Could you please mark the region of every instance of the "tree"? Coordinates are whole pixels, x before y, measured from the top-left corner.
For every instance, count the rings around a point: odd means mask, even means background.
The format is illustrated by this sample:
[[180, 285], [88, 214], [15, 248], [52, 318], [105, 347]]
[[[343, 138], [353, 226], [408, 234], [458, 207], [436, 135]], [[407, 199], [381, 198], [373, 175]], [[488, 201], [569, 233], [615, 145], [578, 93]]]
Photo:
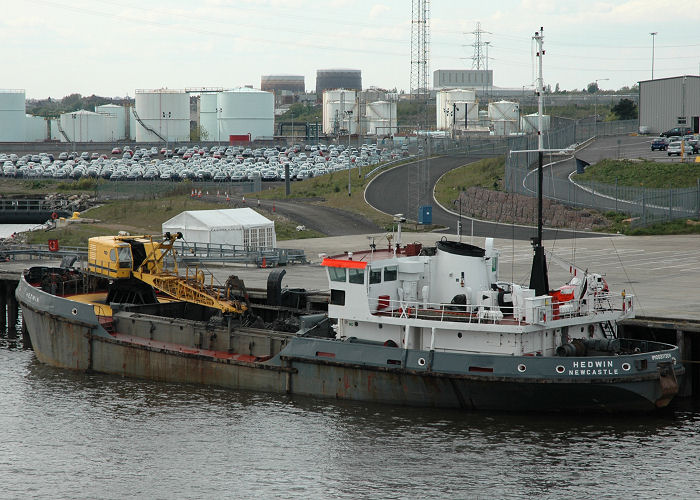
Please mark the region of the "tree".
[[621, 99], [616, 105], [611, 108], [611, 112], [612, 112], [616, 115], [618, 119], [623, 120], [627, 120], [636, 119], [638, 116], [638, 111], [637, 106], [632, 100], [628, 99]]
[[555, 88], [554, 92], [557, 94], [560, 93], [560, 84], [558, 82], [555, 84]]
[[599, 88], [597, 82], [592, 82], [587, 85], [587, 92], [593, 94], [593, 93], [597, 93], [599, 90]]

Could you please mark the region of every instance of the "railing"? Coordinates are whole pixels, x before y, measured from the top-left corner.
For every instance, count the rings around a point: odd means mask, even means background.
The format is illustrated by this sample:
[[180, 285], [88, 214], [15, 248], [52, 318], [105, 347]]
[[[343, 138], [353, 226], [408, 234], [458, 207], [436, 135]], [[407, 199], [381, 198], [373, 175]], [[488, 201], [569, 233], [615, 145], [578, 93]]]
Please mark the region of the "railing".
[[266, 267], [291, 263], [306, 263], [305, 251], [298, 249], [288, 249], [280, 248], [258, 249], [237, 245], [203, 243], [187, 242], [189, 243], [176, 242], [173, 247], [177, 250], [179, 259], [185, 263], [201, 261], [254, 264], [259, 266]]
[[397, 318], [449, 322], [510, 325], [539, 324], [543, 325], [554, 321], [579, 317], [594, 321], [595, 316], [613, 312], [621, 313], [621, 318], [631, 315], [634, 310], [634, 297], [630, 295], [620, 295], [608, 293], [598, 293], [581, 299], [553, 302], [550, 296], [526, 298], [525, 304], [505, 307], [492, 305], [432, 303], [402, 300], [392, 300], [383, 296], [369, 298], [370, 311], [375, 315]]

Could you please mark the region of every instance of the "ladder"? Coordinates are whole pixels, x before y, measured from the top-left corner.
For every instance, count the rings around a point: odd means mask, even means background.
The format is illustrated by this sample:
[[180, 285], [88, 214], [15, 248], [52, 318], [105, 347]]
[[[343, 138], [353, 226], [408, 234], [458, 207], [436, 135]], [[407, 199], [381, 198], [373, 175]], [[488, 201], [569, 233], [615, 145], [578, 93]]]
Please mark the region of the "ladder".
[[153, 129], [145, 124], [139, 116], [136, 111], [135, 108], [131, 108], [132, 110], [133, 115], [136, 121], [144, 128], [159, 138], [162, 142], [167, 142], [166, 139]]

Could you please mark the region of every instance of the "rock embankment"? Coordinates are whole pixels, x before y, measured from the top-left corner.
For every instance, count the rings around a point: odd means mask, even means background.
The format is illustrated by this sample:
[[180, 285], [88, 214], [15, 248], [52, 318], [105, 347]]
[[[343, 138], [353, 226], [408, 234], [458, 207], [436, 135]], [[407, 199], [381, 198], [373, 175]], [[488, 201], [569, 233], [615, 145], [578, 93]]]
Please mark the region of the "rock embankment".
[[[458, 210], [460, 199], [462, 215], [478, 219], [498, 222], [530, 225], [537, 224], [537, 199], [522, 195], [489, 190], [484, 188], [470, 187], [466, 191], [462, 191], [459, 198], [454, 203], [454, 209]], [[609, 226], [609, 222], [601, 215], [593, 210], [572, 208], [548, 199], [543, 199], [543, 218], [545, 227], [585, 230], [603, 229]]]

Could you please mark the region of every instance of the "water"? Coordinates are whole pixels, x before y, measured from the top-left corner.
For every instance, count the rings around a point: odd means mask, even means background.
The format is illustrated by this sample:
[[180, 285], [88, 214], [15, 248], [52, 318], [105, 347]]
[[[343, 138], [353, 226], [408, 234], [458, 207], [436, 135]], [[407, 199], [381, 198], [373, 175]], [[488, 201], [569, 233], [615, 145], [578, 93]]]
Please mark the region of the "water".
[[349, 403], [127, 379], [104, 375], [76, 373], [44, 366], [14, 340], [0, 339], [0, 430], [0, 498], [456, 498], [699, 498], [700, 408], [681, 408], [650, 417], [575, 417], [468, 413]]
[[32, 222], [31, 224], [0, 224], [0, 238], [6, 238], [10, 237], [13, 233], [17, 233], [32, 230], [40, 225]]

